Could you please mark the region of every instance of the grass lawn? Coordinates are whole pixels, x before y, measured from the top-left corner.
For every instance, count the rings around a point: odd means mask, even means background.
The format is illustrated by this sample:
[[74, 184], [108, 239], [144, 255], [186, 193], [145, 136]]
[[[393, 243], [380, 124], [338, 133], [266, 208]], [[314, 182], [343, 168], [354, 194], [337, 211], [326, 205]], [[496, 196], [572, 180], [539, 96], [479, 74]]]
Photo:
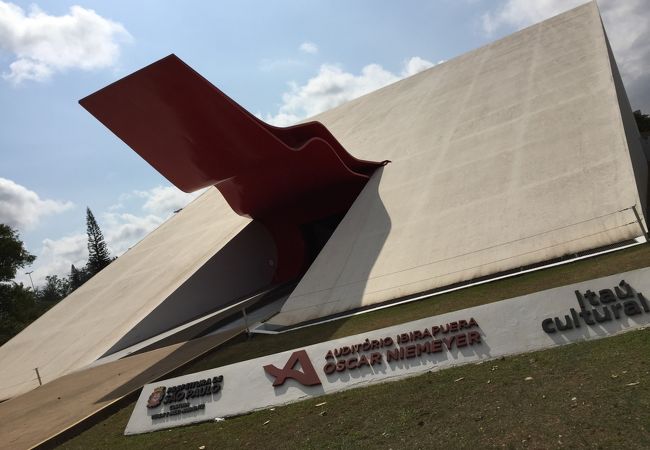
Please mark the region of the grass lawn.
[[361, 333], [410, 321], [493, 302], [565, 285], [650, 266], [650, 243], [627, 249], [551, 268], [443, 294], [427, 299], [367, 313], [277, 335], [255, 335], [250, 341], [243, 337], [234, 340], [186, 368], [182, 373], [191, 373], [321, 342]]
[[[133, 403], [64, 444], [65, 448], [198, 448], [203, 445], [207, 448], [344, 448], [357, 447], [384, 448], [479, 447], [494, 446], [543, 448], [589, 446], [608, 448], [650, 447], [648, 427], [650, 395], [645, 380], [650, 369], [648, 350], [650, 331], [639, 331], [603, 340], [579, 344], [477, 365], [464, 366], [405, 380], [341, 393], [227, 420], [222, 423], [209, 423], [143, 435], [126, 437], [122, 434], [133, 408]], [[650, 245], [646, 244], [613, 253], [441, 295], [428, 299], [273, 336], [262, 335], [234, 340], [184, 369], [181, 373], [191, 373], [277, 352], [448, 312], [634, 269], [650, 266]], [[328, 403], [322, 407], [314, 406], [323, 401]]]
[[187, 449], [252, 448], [280, 449], [285, 448], [485, 448], [489, 447], [524, 448], [650, 448], [650, 329], [626, 333], [612, 338], [580, 343], [524, 355], [454, 368], [399, 381], [361, 388], [234, 418], [218, 423], [212, 422], [148, 434], [126, 437], [122, 434], [133, 408], [131, 404], [106, 420], [64, 444], [64, 448], [77, 449], [102, 448], [183, 448]]

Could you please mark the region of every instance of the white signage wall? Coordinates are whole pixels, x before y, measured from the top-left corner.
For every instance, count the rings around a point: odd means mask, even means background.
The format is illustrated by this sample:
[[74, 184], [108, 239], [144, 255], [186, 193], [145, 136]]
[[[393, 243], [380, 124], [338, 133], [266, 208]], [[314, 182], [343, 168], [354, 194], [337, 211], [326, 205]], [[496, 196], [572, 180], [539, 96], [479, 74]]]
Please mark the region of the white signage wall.
[[603, 337], [650, 324], [650, 302], [642, 293], [650, 290], [650, 267], [616, 275], [553, 289], [419, 320], [301, 348], [296, 341], [296, 349], [147, 385], [143, 388], [124, 434], [135, 434], [240, 414], [357, 387], [493, 358], [542, 349], [587, 339]]

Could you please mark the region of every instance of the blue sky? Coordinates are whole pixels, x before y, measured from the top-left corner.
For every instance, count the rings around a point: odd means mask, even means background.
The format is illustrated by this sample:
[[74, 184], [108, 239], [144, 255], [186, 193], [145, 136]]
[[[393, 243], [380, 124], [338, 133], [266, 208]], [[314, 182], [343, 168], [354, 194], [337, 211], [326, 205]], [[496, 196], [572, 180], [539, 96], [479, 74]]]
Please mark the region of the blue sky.
[[[0, 1], [0, 221], [18, 228], [29, 250], [39, 258], [32, 267], [37, 285], [48, 274], [65, 274], [72, 263], [82, 265], [85, 258], [85, 207], [89, 205], [98, 219], [114, 254], [120, 254], [193, 198], [177, 190], [77, 104], [78, 99], [170, 53], [174, 53], [250, 111], [276, 124], [286, 124], [311, 115], [475, 48], [583, 2], [570, 0], [437, 0], [410, 2], [366, 1], [243, 1], [221, 2], [158, 1], [51, 1], [39, 3]], [[650, 36], [647, 0], [604, 0], [599, 3], [634, 108], [650, 109]]]

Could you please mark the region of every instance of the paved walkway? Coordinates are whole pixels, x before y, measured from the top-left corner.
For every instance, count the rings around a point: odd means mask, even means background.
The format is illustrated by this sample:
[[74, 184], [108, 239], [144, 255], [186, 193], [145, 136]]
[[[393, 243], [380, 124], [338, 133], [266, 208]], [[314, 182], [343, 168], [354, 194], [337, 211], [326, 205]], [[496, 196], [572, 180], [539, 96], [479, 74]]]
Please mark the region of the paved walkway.
[[0, 404], [0, 448], [14, 450], [31, 448], [53, 437], [138, 389], [212, 349], [238, 334], [241, 329], [234, 329], [217, 334], [135, 355], [119, 360], [66, 375], [29, 392], [4, 402]]

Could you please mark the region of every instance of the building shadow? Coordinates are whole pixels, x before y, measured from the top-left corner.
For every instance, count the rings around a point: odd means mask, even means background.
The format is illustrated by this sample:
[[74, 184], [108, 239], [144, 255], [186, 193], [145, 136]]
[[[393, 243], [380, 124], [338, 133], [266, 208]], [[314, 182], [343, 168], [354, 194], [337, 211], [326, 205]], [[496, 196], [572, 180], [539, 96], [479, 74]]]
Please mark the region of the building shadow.
[[[101, 403], [117, 400], [132, 393], [147, 384], [166, 376], [170, 377], [178, 373], [187, 365], [191, 363], [196, 359], [240, 334], [242, 330], [232, 329], [227, 331], [195, 339], [184, 343], [172, 350], [165, 348], [142, 354], [135, 355], [112, 362], [102, 366], [95, 367], [89, 370], [101, 372], [108, 370], [115, 373], [115, 376], [120, 376], [122, 372], [126, 372], [128, 368], [134, 366], [138, 367], [136, 374], [132, 375], [121, 384], [95, 401], [95, 403]], [[102, 379], [99, 373], [97, 379]]]
[[[385, 167], [380, 167], [373, 175], [352, 208], [356, 209], [352, 217], [345, 217], [303, 278], [314, 277], [314, 271], [321, 271], [320, 265], [325, 264], [330, 266], [327, 272], [328, 280], [335, 287], [337, 280], [351, 272], [355, 281], [345, 286], [346, 304], [352, 309], [362, 306], [362, 300], [368, 278], [391, 229], [391, 221], [380, 197], [378, 188]], [[209, 286], [216, 279], [232, 280], [234, 272], [245, 278], [245, 259], [253, 257], [261, 261], [269, 257], [266, 247], [253, 255], [248, 248], [256, 239], [266, 246], [266, 241], [258, 236], [260, 225], [253, 221], [193, 276], [148, 317], [138, 326], [143, 329], [156, 321], [156, 317], [169, 317], [176, 310], [184, 308], [184, 298], [192, 298], [188, 293], [199, 295], [195, 302], [199, 305], [210, 304], [214, 306], [214, 296], [219, 287]], [[145, 384], [176, 371], [181, 361], [186, 364], [230, 339], [238, 330], [229, 330], [229, 332], [197, 338], [182, 344], [158, 361], [147, 363], [143, 360], [143, 369], [115, 389], [103, 396], [98, 402], [119, 398], [132, 392]], [[330, 256], [338, 252], [342, 245], [348, 252], [342, 255], [343, 261], [353, 252], [361, 252], [363, 264], [355, 263], [353, 269], [344, 261], [340, 264], [330, 264]], [[359, 224], [372, 223], [371, 239], [364, 231], [364, 242], [359, 241], [362, 229]], [[320, 306], [334, 308], [335, 289], [328, 289], [330, 297]], [[233, 266], [226, 263], [233, 257], [243, 261], [239, 271], [233, 272]], [[260, 285], [273, 275], [260, 269]], [[124, 337], [136, 342], [138, 338], [133, 332]], [[234, 255], [242, 247], [247, 249], [247, 255]], [[226, 295], [219, 293], [225, 298], [235, 298], [235, 294]], [[145, 357], [145, 353], [128, 358]], [[163, 348], [153, 351], [168, 351]]]
[[391, 229], [391, 220], [379, 194], [379, 187], [385, 167], [380, 167], [372, 176], [350, 209], [305, 274], [279, 314], [271, 319], [266, 326], [270, 329], [279, 329], [299, 323], [306, 324], [324, 317], [334, 317], [338, 314], [363, 307], [363, 298], [370, 274], [386, 241]]
[[263, 225], [254, 221], [246, 226], [151, 312], [130, 330], [101, 357], [106, 356], [129, 347], [226, 306], [236, 300], [270, 286], [274, 273], [274, 262], [277, 256], [274, 242], [272, 237]]

